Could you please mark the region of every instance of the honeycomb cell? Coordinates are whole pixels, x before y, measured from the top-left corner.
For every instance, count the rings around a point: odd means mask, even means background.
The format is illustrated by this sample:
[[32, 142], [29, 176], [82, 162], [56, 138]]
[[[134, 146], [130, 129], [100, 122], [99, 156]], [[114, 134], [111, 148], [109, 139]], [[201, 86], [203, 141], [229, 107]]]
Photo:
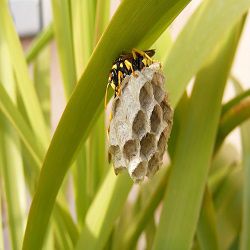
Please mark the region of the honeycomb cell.
[[113, 109], [113, 115], [112, 113], [113, 116], [116, 115], [117, 111], [118, 113], [121, 108], [121, 104], [120, 99], [115, 99], [114, 102], [113, 107], [112, 111]]
[[160, 105], [162, 109], [163, 113], [163, 120], [169, 124], [172, 123], [172, 113], [173, 113], [171, 108], [168, 104], [166, 100], [164, 99], [161, 103]]
[[165, 94], [164, 90], [159, 86], [154, 84], [151, 86], [153, 86], [153, 90], [154, 98], [159, 104], [164, 100]]
[[165, 79], [163, 75], [162, 74], [154, 73], [152, 81], [154, 84], [155, 85], [160, 86], [162, 88], [164, 85]]
[[155, 105], [150, 117], [151, 132], [155, 133], [159, 133], [158, 132], [161, 126], [161, 122], [162, 112], [161, 108], [158, 104], [156, 105]]
[[153, 100], [152, 101], [153, 93], [152, 87], [150, 83], [151, 82], [147, 82], [141, 89], [140, 91], [139, 98], [140, 104], [142, 109], [147, 110], [149, 109], [151, 105]]
[[134, 169], [131, 176], [132, 178], [132, 179], [136, 180], [136, 182], [143, 180], [146, 174], [147, 170], [147, 163], [144, 161], [140, 162], [139, 163]]
[[130, 161], [131, 160], [138, 154], [139, 146], [137, 140], [128, 140], [125, 144], [123, 148], [123, 154], [126, 159]]
[[156, 139], [154, 134], [148, 133], [142, 139], [140, 143], [141, 147], [140, 151], [141, 155], [145, 156], [148, 159], [155, 153], [156, 149]]
[[148, 177], [152, 177], [159, 169], [160, 162], [159, 161], [159, 157], [158, 159], [157, 154], [155, 154], [155, 156], [154, 154], [150, 160], [149, 160], [148, 164], [148, 168], [147, 175]]
[[167, 140], [166, 134], [167, 132], [166, 130], [168, 129], [165, 129], [161, 134], [159, 139], [158, 142], [157, 146], [160, 157], [162, 157], [165, 151]]
[[140, 139], [144, 136], [147, 130], [147, 120], [146, 116], [143, 111], [139, 110], [139, 111], [136, 116], [133, 122], [132, 128], [134, 135]]

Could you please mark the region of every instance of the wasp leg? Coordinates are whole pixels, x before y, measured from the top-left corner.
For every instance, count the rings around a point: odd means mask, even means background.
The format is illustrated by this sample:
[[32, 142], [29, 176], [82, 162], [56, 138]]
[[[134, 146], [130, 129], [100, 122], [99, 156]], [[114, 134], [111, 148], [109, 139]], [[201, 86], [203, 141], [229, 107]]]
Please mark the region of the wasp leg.
[[134, 48], [133, 47], [132, 52], [134, 59], [136, 58], [136, 53], [140, 55], [144, 58], [143, 61], [144, 65], [148, 66], [154, 63], [155, 62], [148, 54], [141, 50]]
[[124, 61], [126, 67], [128, 71], [131, 70], [133, 75], [133, 76], [137, 77], [138, 76], [135, 72], [133, 68], [132, 63], [131, 63], [127, 60]]
[[127, 60], [124, 61], [126, 67], [128, 71], [131, 70], [134, 75], [134, 70], [132, 64], [133, 63], [131, 63]]
[[104, 104], [106, 110], [107, 104], [107, 97], [108, 89], [110, 85], [110, 83], [108, 83], [106, 87], [105, 97], [105, 101]]
[[118, 71], [118, 82], [117, 91], [117, 95], [120, 96], [121, 94], [121, 84], [123, 76], [123, 73], [120, 71]]

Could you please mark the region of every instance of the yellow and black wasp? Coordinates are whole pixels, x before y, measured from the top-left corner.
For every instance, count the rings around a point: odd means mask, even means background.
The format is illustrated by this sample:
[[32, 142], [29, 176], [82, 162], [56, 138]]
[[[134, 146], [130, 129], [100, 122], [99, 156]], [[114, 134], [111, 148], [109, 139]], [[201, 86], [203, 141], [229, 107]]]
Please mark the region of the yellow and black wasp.
[[109, 86], [111, 86], [115, 92], [115, 97], [120, 95], [121, 89], [121, 84], [123, 79], [128, 75], [134, 74], [135, 70], [141, 71], [144, 67], [148, 67], [150, 65], [154, 62], [152, 58], [152, 57], [156, 53], [154, 49], [142, 51], [134, 48], [135, 49], [132, 49], [131, 53], [123, 53], [114, 61], [111, 69], [109, 73], [108, 83], [106, 88], [105, 101], [105, 106], [106, 108], [107, 100], [107, 93]]

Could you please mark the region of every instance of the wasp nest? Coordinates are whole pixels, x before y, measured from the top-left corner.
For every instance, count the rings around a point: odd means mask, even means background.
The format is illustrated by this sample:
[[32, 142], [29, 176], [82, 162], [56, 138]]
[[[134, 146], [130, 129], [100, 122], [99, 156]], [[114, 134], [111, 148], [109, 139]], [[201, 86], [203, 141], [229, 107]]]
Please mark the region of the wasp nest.
[[167, 141], [171, 132], [172, 124], [173, 112], [168, 102], [167, 94], [164, 89], [164, 85], [165, 79], [160, 69], [159, 63], [155, 63], [150, 66], [143, 69], [141, 72], [137, 71], [135, 76], [132, 75], [125, 78], [122, 83], [121, 95], [113, 100], [112, 107], [112, 119], [110, 123], [109, 138], [109, 154], [111, 155], [114, 166], [115, 173], [118, 174], [122, 169], [127, 169], [134, 182], [139, 182], [143, 180], [145, 176], [151, 177], [157, 172], [162, 163], [163, 155], [165, 151]]

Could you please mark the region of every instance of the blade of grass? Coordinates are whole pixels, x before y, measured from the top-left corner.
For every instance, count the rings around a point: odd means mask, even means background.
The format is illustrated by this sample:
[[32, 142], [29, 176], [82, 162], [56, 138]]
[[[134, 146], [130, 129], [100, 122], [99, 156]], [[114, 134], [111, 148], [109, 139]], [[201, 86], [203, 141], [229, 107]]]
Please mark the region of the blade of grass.
[[[78, 78], [82, 74], [83, 70], [86, 66], [93, 49], [93, 40], [95, 20], [96, 8], [96, 0], [92, 1], [86, 1], [76, 0], [71, 2], [71, 12], [73, 36], [76, 67]], [[105, 0], [101, 2], [106, 2]]]
[[250, 0], [210, 0], [208, 1], [203, 1], [202, 5], [201, 5], [190, 19], [185, 27], [178, 37], [169, 54], [163, 68], [168, 80], [166, 84], [170, 94], [170, 98], [172, 105], [176, 105], [183, 93], [191, 77], [196, 74], [208, 56], [209, 56], [214, 45], [218, 41], [229, 31], [236, 22], [248, 9], [250, 5]]
[[[123, 49], [127, 50], [133, 47], [149, 47], [166, 28], [171, 22], [186, 5], [189, 1], [188, 0], [170, 1], [159, 1], [156, 5], [154, 0], [149, 0], [129, 1], [127, 0], [122, 2], [106, 31], [99, 42], [93, 54], [87, 67], [67, 105], [53, 138], [45, 159], [36, 194], [32, 202], [25, 234], [23, 249], [37, 249], [41, 248], [46, 228], [57, 193], [67, 170], [81, 142], [85, 139], [96, 117], [95, 112], [100, 112], [105, 91], [106, 76], [111, 64], [114, 59]], [[117, 36], [117, 32], [122, 29], [123, 31], [120, 36]], [[126, 182], [121, 179], [121, 183], [126, 187]], [[134, 18], [130, 18], [132, 12]], [[111, 43], [114, 39], [117, 43]], [[144, 21], [144, 25], [140, 24]], [[99, 209], [101, 212], [101, 205]]]
[[214, 206], [212, 198], [212, 196], [210, 193], [208, 186], [206, 186], [205, 193], [203, 198], [203, 202], [201, 212], [199, 216], [199, 221], [197, 227], [197, 238], [201, 249], [203, 250], [207, 250], [214, 249], [214, 250], [219, 249], [219, 242], [217, 237], [218, 234], [216, 226], [216, 219]]
[[2, 171], [2, 175], [6, 199], [6, 203], [8, 219], [8, 227], [10, 234], [11, 243], [12, 249], [17, 250], [21, 245], [26, 222], [25, 219], [26, 203], [25, 184], [23, 171], [22, 164], [22, 160], [20, 152], [20, 146], [18, 143], [18, 139], [13, 130], [2, 118], [0, 121], [1, 125], [0, 126], [1, 131], [6, 131], [3, 140], [3, 156], [2, 154], [3, 160]]
[[96, 11], [95, 27], [94, 40], [94, 45], [96, 45], [104, 31], [109, 21], [110, 15], [110, 0], [104, 0], [106, 1], [101, 0], [97, 0]]
[[[197, 224], [209, 166], [216, 135], [216, 131], [219, 120], [221, 100], [226, 82], [238, 41], [238, 35], [235, 30], [231, 32], [212, 55], [207, 62], [206, 66], [198, 73], [189, 103], [188, 111], [189, 115], [181, 128], [173, 160], [173, 166], [170, 177], [168, 186], [164, 200], [163, 210], [161, 216], [159, 227], [157, 231], [153, 249], [190, 249], [192, 244], [196, 226]], [[205, 18], [207, 11], [201, 18]], [[213, 4], [213, 1], [208, 2]]]
[[24, 119], [11, 100], [5, 89], [4, 89], [2, 84], [0, 82], [0, 107], [1, 111], [16, 129], [20, 137], [30, 153], [32, 157], [38, 166], [41, 166], [44, 153], [45, 150], [41, 148], [43, 147], [36, 140], [36, 138], [28, 125]]
[[250, 139], [249, 132], [250, 123], [249, 121], [247, 122], [241, 126], [242, 139], [243, 157], [243, 166], [245, 174], [244, 175], [244, 185], [243, 192], [244, 196], [243, 205], [242, 229], [241, 236], [241, 248], [239, 249], [245, 250], [249, 249], [250, 245], [249, 233], [250, 225], [249, 221], [247, 221], [250, 217], [250, 186], [249, 182], [250, 178], [250, 172], [249, 147], [250, 149], [249, 142], [249, 137]]
[[[127, 197], [129, 191], [132, 185], [132, 181], [128, 179], [128, 174], [122, 174], [118, 176], [114, 176], [113, 170], [110, 169], [107, 176], [97, 194], [89, 209], [85, 219], [85, 224], [79, 238], [76, 249], [82, 249], [87, 245], [89, 250], [94, 249], [102, 249], [105, 245], [106, 242], [113, 227], [115, 220], [119, 214], [122, 208]], [[99, 208], [101, 203], [101, 209]], [[123, 184], [126, 183], [126, 185]]]
[[228, 111], [234, 106], [240, 102], [240, 101], [246, 99], [244, 98], [250, 96], [250, 90], [247, 90], [245, 91], [233, 98], [229, 101], [223, 105], [222, 110], [222, 111], [221, 115], [223, 115]]
[[[2, 137], [3, 148], [2, 159], [3, 163], [1, 167], [2, 179], [4, 186], [6, 201], [8, 221], [8, 226], [11, 242], [12, 249], [17, 250], [20, 246], [22, 241], [26, 220], [25, 211], [26, 213], [26, 203], [25, 182], [23, 170], [23, 164], [20, 146], [20, 142], [15, 130], [10, 125], [0, 112], [1, 117], [0, 122], [0, 130], [4, 133]], [[2, 31], [0, 26], [0, 81], [5, 82], [6, 86], [0, 86], [6, 90], [10, 95], [13, 102], [16, 102], [16, 86], [12, 67], [8, 51], [1, 35]]]
[[71, 94], [77, 80], [76, 75], [75, 61], [74, 56], [73, 37], [71, 19], [70, 5], [70, 1], [66, 0], [58, 1], [60, 0], [52, 0], [53, 17], [55, 37], [56, 42], [60, 61], [62, 78], [63, 78], [64, 88], [66, 98], [68, 99]]
[[165, 187], [168, 180], [169, 174], [168, 168], [161, 173], [159, 180], [158, 178], [159, 183], [152, 192], [148, 198], [140, 212], [134, 219], [130, 224], [126, 231], [124, 236], [121, 241], [119, 247], [122, 249], [133, 249], [136, 245], [138, 239], [142, 231], [144, 230], [149, 218], [152, 217], [155, 210], [159, 204], [165, 192], [164, 186]]
[[218, 227], [218, 233], [220, 241], [220, 249], [229, 249], [230, 246], [234, 241], [236, 239], [241, 228], [242, 208], [242, 195], [243, 173], [241, 167], [236, 167], [228, 177], [223, 181], [219, 187], [219, 189], [214, 197], [214, 202], [216, 210], [217, 219]]
[[34, 131], [37, 138], [43, 145], [47, 145], [49, 140], [49, 136], [48, 132], [42, 113], [37, 96], [35, 90], [34, 86], [29, 75], [28, 69], [22, 48], [14, 26], [13, 21], [9, 12], [7, 0], [0, 0], [0, 6], [1, 4], [0, 13], [0, 24], [2, 31], [3, 41], [8, 49], [15, 74], [19, 91], [26, 109], [31, 126]]
[[[2, 228], [3, 223], [2, 218], [2, 195], [1, 191], [0, 192], [0, 226], [1, 224], [0, 231], [0, 249], [4, 249], [3, 233]], [[0, 131], [0, 155], [1, 156], [3, 155], [2, 146], [1, 147], [2, 143], [2, 137], [1, 133], [2, 134]], [[2, 165], [2, 161], [0, 160], [0, 166]], [[1, 157], [0, 157], [0, 159], [3, 159]], [[2, 190], [2, 186], [1, 188], [0, 190], [1, 190]]]
[[33, 40], [31, 45], [30, 45], [28, 50], [26, 54], [26, 59], [27, 63], [31, 63], [43, 49], [43, 48], [47, 46], [50, 41], [52, 40], [54, 35], [53, 30], [53, 24], [51, 23]]
[[216, 152], [209, 172], [208, 186], [214, 196], [215, 195], [222, 180], [226, 179], [235, 168], [235, 167], [239, 165], [240, 159], [239, 153], [233, 145], [229, 144], [223, 144], [223, 145], [217, 153]]
[[73, 245], [74, 247], [76, 244], [77, 240], [79, 236], [79, 232], [76, 226], [67, 210], [65, 210], [65, 208], [57, 203], [56, 205], [55, 203], [54, 213], [59, 214], [59, 218], [61, 219], [63, 224], [64, 224], [63, 228], [67, 228], [68, 234], [70, 238]]
[[41, 51], [34, 62], [34, 80], [36, 91], [38, 94], [38, 96], [48, 129], [49, 128], [51, 127], [50, 122], [50, 112], [51, 108], [50, 97], [50, 47], [46, 47]]
[[[241, 125], [240, 129], [241, 131], [241, 139], [243, 158], [242, 164], [244, 177], [243, 192], [243, 209], [242, 224], [242, 228], [240, 240], [240, 249], [242, 250], [246, 250], [250, 248], [250, 240], [249, 236], [250, 226], [250, 222], [247, 220], [250, 220], [250, 159], [249, 155], [250, 149], [250, 142], [249, 144], [250, 138], [250, 122], [248, 119], [248, 121]], [[234, 81], [234, 86], [237, 93], [239, 94], [243, 92], [244, 93], [242, 88], [239, 82]]]
[[250, 96], [248, 96], [236, 104], [221, 117], [217, 138], [216, 144], [216, 148], [219, 148], [224, 140], [228, 134], [245, 121], [250, 118]]
[[[95, 16], [95, 8], [88, 8], [88, 4], [93, 4], [94, 1], [89, 2], [87, 1], [75, 0], [77, 1], [71, 1], [71, 10], [72, 28], [73, 34], [74, 54], [76, 66], [77, 79], [79, 79], [87, 62], [89, 59], [90, 37], [89, 39], [90, 34], [86, 32], [89, 28], [85, 29], [89, 24], [88, 18], [91, 16]], [[90, 203], [93, 197], [92, 191], [93, 191], [92, 185], [88, 184], [93, 183], [90, 175], [91, 171], [90, 157], [89, 152], [89, 141], [84, 143], [82, 146], [75, 163], [72, 169], [74, 180], [75, 203], [76, 207], [77, 217], [78, 222], [81, 227], [84, 223], [84, 218]], [[94, 27], [90, 27], [91, 31]]]
[[[93, 181], [89, 182], [92, 184], [91, 190], [92, 188], [92, 194], [95, 194], [99, 187], [108, 169], [108, 163], [106, 155], [106, 145], [105, 141], [106, 137], [105, 120], [105, 110], [103, 110], [99, 116], [96, 123], [93, 128], [89, 136], [89, 150], [90, 154], [89, 171], [90, 173], [89, 178]], [[110, 6], [110, 1], [108, 0], [106, 1], [98, 0], [97, 3], [95, 26], [94, 45], [98, 42], [107, 25], [109, 20]]]
[[152, 49], [155, 49], [157, 54], [155, 58], [161, 62], [165, 62], [168, 55], [173, 44], [173, 42], [170, 33], [168, 29], [166, 29], [163, 33], [152, 46]]

